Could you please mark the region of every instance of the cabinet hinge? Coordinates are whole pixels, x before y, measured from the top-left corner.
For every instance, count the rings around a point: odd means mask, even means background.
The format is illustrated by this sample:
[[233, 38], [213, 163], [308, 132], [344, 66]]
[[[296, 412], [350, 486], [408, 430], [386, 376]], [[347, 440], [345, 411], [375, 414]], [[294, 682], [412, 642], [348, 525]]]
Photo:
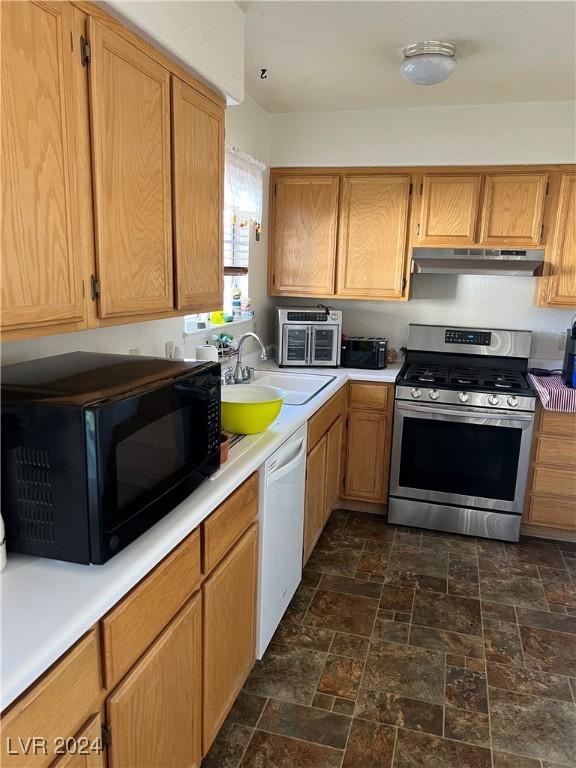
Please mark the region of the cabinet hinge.
[[413, 191], [413, 183], [410, 183], [409, 188], [409, 195], [412, 195]]
[[104, 723], [101, 728], [102, 734], [102, 745], [108, 747], [111, 743], [111, 728], [109, 724]]
[[272, 285], [275, 286], [276, 277], [274, 272], [273, 274], [272, 277]]
[[92, 300], [94, 300], [101, 295], [101, 284], [99, 279], [95, 275], [91, 275], [91, 296]]
[[548, 181], [546, 185], [545, 195], [547, 196], [549, 192], [549, 189], [550, 185]]
[[406, 287], [407, 283], [407, 281], [406, 277], [404, 277], [402, 283], [402, 291], [404, 291]]
[[420, 185], [420, 195], [424, 194], [423, 193], [423, 181]]
[[274, 194], [276, 197], [277, 191], [277, 185], [275, 182], [274, 187]]
[[91, 60], [91, 47], [89, 41], [81, 34], [80, 41], [80, 48], [81, 62], [83, 67], [87, 65]]

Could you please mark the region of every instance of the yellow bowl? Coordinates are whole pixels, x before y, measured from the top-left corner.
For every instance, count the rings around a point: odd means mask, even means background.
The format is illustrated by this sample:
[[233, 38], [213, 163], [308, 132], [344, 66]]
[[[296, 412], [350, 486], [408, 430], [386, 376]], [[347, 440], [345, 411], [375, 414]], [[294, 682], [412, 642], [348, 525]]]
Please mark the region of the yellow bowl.
[[283, 390], [274, 387], [251, 384], [239, 384], [222, 387], [221, 394], [221, 421], [222, 429], [229, 432], [241, 434], [255, 434], [266, 430], [278, 416], [287, 393]]

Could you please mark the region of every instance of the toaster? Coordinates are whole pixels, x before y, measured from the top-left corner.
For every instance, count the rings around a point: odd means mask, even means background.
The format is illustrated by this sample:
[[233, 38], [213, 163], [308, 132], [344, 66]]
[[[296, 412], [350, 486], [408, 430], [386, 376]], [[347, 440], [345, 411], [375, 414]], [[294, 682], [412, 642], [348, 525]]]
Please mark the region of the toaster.
[[341, 355], [341, 364], [343, 367], [367, 369], [383, 369], [387, 367], [387, 350], [388, 342], [386, 338], [380, 337], [343, 336], [342, 340]]

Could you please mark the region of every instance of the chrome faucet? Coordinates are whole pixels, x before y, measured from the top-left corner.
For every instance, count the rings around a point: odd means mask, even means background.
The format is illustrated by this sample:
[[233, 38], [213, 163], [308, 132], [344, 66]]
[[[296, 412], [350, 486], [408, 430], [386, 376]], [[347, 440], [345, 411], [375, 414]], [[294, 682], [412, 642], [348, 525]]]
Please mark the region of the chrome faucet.
[[260, 360], [264, 361], [267, 360], [267, 354], [264, 345], [259, 336], [252, 332], [247, 332], [241, 336], [238, 342], [236, 352], [237, 356], [237, 360], [233, 376], [234, 383], [237, 384], [248, 382], [253, 376], [253, 369], [247, 366], [243, 368], [242, 365], [242, 347], [247, 338], [251, 337], [255, 339], [261, 347]]

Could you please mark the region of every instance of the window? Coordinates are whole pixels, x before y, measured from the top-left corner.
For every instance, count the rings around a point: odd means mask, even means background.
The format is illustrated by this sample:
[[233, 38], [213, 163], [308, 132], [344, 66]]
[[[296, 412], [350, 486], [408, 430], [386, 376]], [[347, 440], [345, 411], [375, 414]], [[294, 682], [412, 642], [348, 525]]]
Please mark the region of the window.
[[240, 289], [242, 302], [249, 298], [249, 255], [251, 238], [259, 238], [261, 229], [263, 171], [265, 166], [247, 155], [227, 145], [225, 163], [224, 241], [224, 313], [238, 312], [238, 308], [232, 308], [233, 293]]
[[[233, 294], [239, 288], [243, 304], [249, 297], [249, 267], [250, 245], [254, 239], [259, 239], [261, 230], [263, 179], [264, 165], [227, 144], [225, 160], [224, 228], [224, 289], [223, 308], [225, 315], [235, 315], [232, 304]], [[191, 326], [195, 320], [208, 320], [209, 314], [187, 316]]]

